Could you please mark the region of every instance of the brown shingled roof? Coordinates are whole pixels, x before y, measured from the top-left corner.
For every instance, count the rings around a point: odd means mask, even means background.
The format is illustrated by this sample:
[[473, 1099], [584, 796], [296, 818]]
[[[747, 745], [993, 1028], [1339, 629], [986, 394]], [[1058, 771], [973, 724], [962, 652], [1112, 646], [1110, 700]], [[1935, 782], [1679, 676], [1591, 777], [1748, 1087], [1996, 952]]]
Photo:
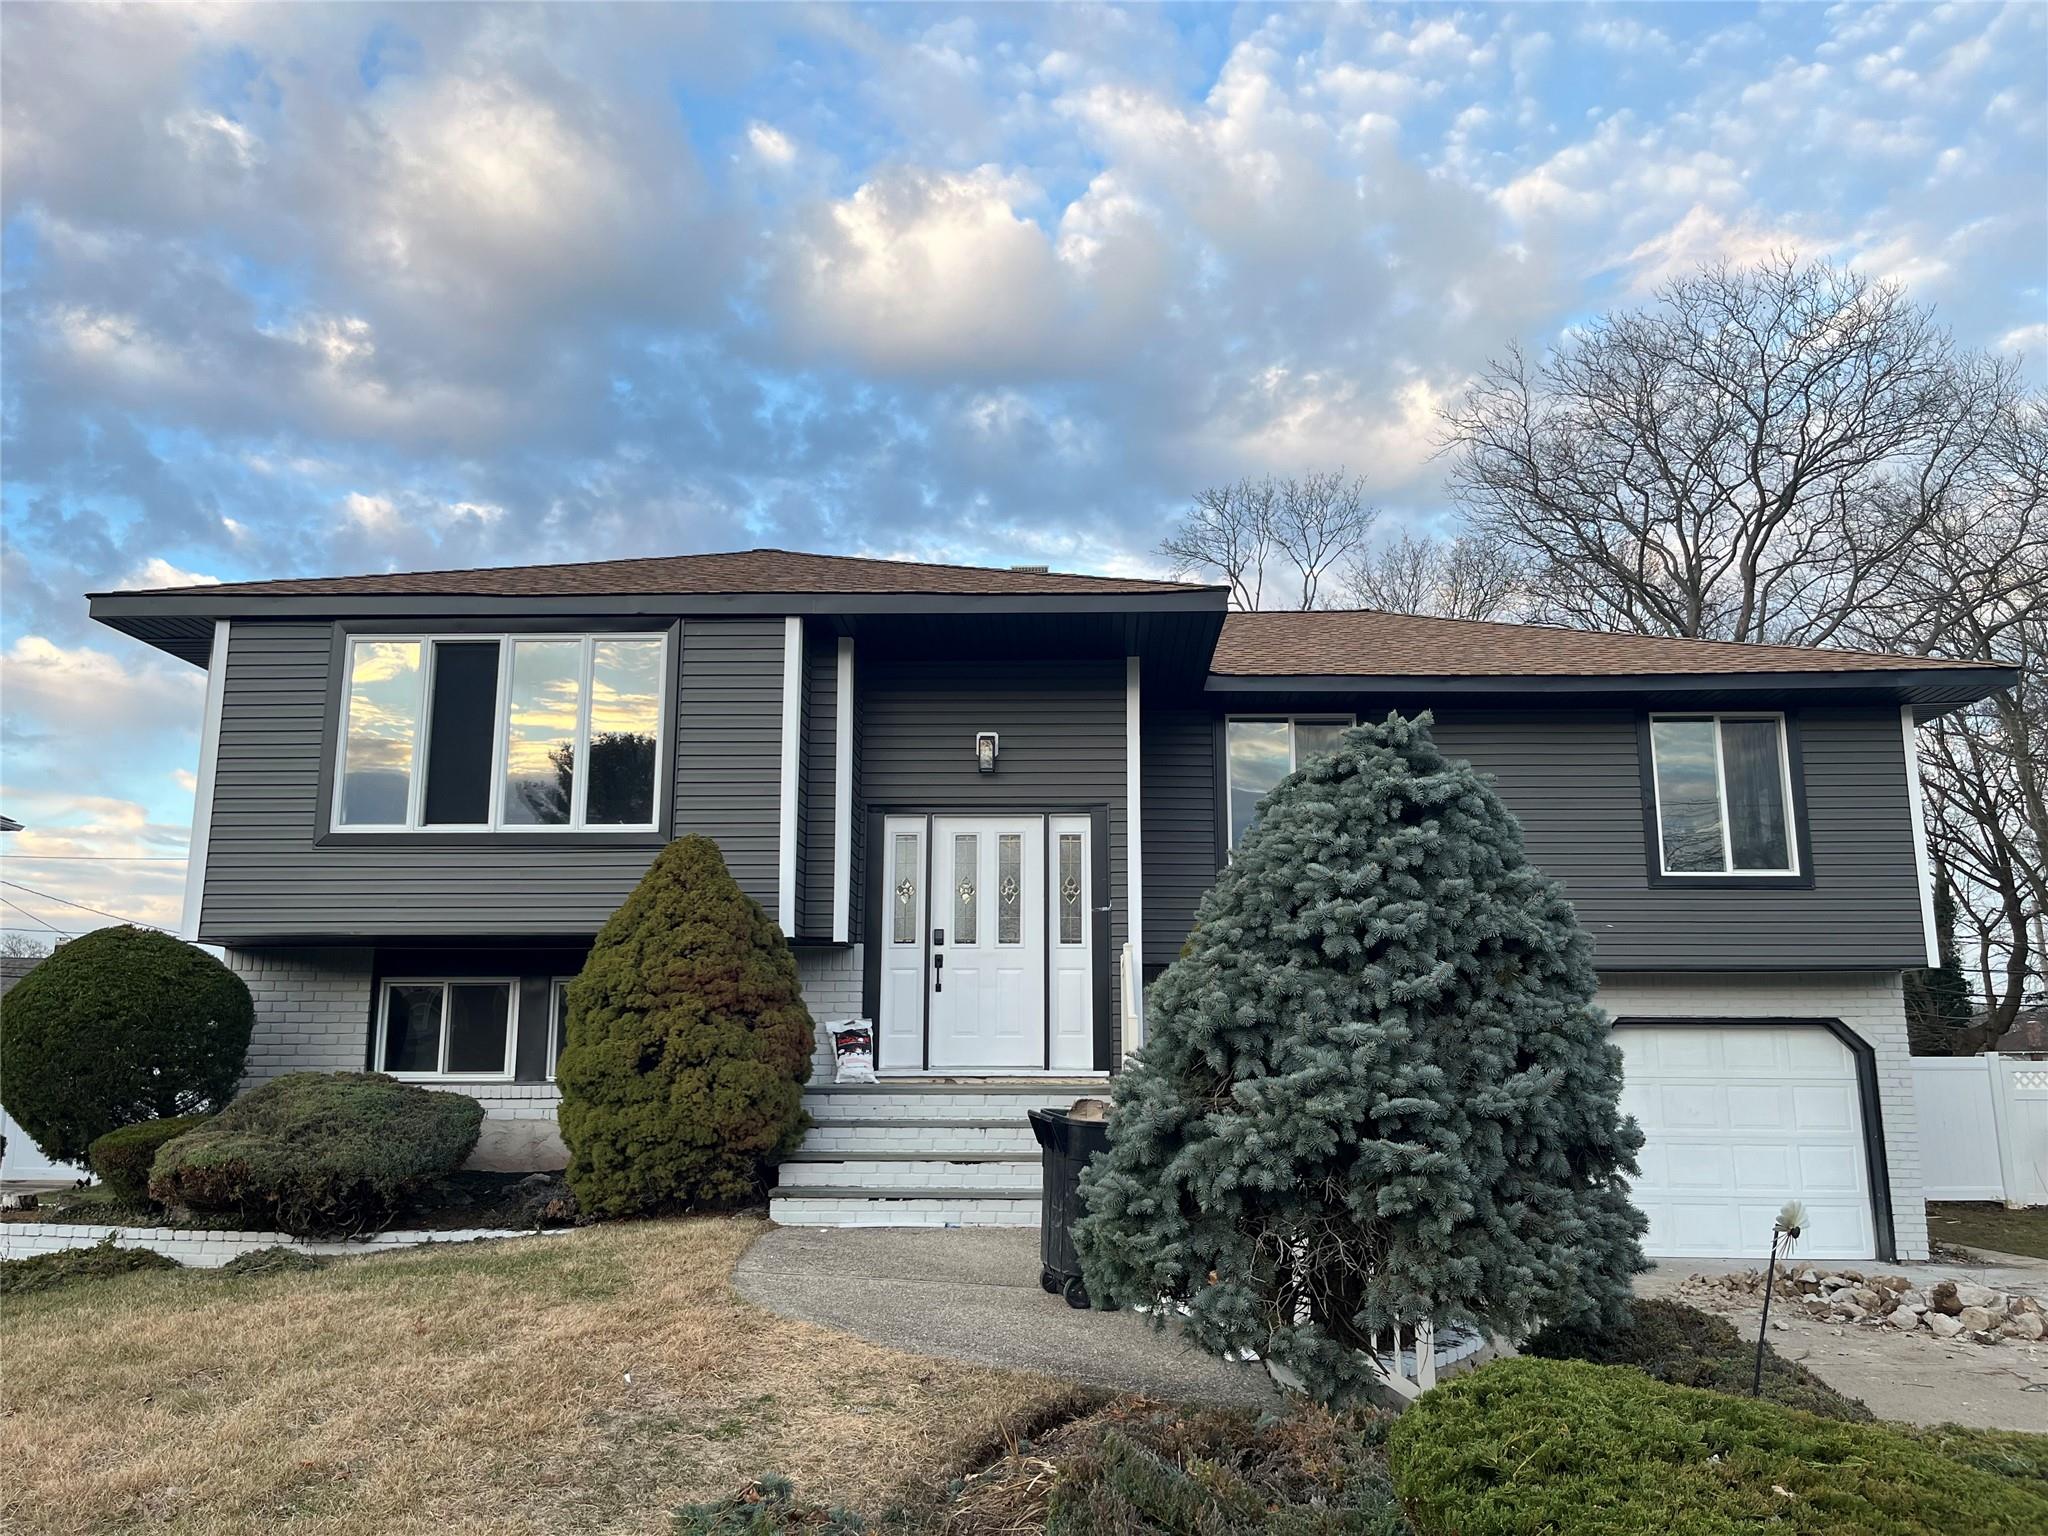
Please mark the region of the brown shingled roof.
[[1152, 594], [1201, 590], [1200, 584], [814, 554], [772, 549], [564, 564], [269, 580], [151, 590], [152, 595], [201, 595], [606, 596], [669, 594], [837, 593], [974, 595]]
[[1256, 677], [1333, 676], [1389, 677], [1626, 676], [1702, 675], [1780, 672], [1849, 673], [1997, 666], [1995, 662], [1947, 660], [1846, 650], [1591, 632], [1531, 624], [1431, 618], [1369, 610], [1323, 610], [1304, 612], [1261, 611], [1228, 613], [1209, 669], [1216, 675]]

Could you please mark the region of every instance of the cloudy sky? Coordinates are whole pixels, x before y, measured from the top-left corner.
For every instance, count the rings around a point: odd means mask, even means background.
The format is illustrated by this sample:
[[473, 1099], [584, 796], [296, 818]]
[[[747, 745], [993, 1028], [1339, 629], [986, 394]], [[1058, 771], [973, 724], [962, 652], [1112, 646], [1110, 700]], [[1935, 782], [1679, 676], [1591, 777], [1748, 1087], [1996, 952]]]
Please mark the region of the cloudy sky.
[[166, 924], [178, 918], [201, 675], [85, 620], [85, 591], [199, 580], [786, 545], [823, 550], [1136, 572], [1191, 490], [1238, 474], [1346, 466], [1366, 474], [1391, 526], [1447, 523], [1433, 421], [1487, 357], [1515, 340], [1533, 348], [1701, 261], [1797, 248], [1903, 281], [1969, 344], [2048, 358], [2048, 11], [2040, 6], [1186, 9], [260, 7], [126, 10], [14, 3], [1, 10], [5, 565], [0, 567], [0, 808], [34, 829], [11, 838], [0, 922], [82, 929], [100, 920], [31, 890]]

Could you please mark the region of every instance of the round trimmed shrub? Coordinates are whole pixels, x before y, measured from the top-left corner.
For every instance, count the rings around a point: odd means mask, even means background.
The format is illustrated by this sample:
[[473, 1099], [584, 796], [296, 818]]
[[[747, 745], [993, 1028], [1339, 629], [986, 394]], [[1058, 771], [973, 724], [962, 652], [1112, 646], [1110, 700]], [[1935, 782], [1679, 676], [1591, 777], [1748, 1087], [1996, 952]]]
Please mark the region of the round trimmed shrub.
[[757, 1197], [772, 1166], [796, 1147], [808, 1122], [800, 1101], [811, 1067], [814, 1033], [787, 941], [761, 907], [738, 888], [711, 839], [691, 835], [669, 844], [599, 934], [581, 974], [568, 985], [566, 1042], [557, 1067], [560, 1133], [572, 1156], [565, 1176], [582, 1210], [598, 1217], [727, 1204]]
[[0, 1030], [0, 1101], [48, 1158], [81, 1163], [98, 1137], [132, 1123], [217, 1110], [234, 1097], [255, 1021], [247, 985], [217, 959], [169, 934], [127, 926], [100, 929], [68, 942], [30, 971], [7, 993]]
[[2036, 1478], [2048, 1437], [1842, 1422], [1743, 1397], [1659, 1383], [1632, 1368], [1522, 1358], [1494, 1363], [1425, 1394], [1395, 1425], [1388, 1440], [1395, 1490], [1418, 1536], [1524, 1536], [1528, 1533], [1598, 1530], [1605, 1536], [1714, 1536], [1766, 1528], [1793, 1536], [1976, 1536], [2048, 1530], [2048, 1490]]
[[210, 1116], [190, 1115], [138, 1122], [109, 1132], [95, 1140], [88, 1149], [88, 1164], [103, 1185], [122, 1200], [138, 1204], [148, 1199], [148, 1185], [156, 1153], [165, 1143], [204, 1123]]
[[481, 1104], [466, 1094], [430, 1090], [375, 1073], [295, 1073], [272, 1080], [251, 1090], [206, 1123], [166, 1143], [157, 1154], [149, 1183], [149, 1196], [163, 1204], [237, 1214], [245, 1223], [302, 1236], [346, 1235], [381, 1229], [431, 1180], [458, 1170], [477, 1144], [484, 1113]]

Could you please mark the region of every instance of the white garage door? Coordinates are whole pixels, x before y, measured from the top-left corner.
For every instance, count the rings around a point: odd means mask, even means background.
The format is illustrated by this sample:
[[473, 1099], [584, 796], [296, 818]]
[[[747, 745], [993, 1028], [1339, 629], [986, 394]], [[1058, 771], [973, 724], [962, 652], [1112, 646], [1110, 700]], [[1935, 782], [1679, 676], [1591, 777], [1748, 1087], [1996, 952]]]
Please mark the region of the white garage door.
[[1796, 1251], [1801, 1258], [1872, 1258], [1875, 1245], [1855, 1062], [1848, 1048], [1822, 1027], [1630, 1025], [1615, 1029], [1626, 1062], [1622, 1109], [1635, 1117], [1647, 1137], [1632, 1198], [1650, 1220], [1644, 1251], [1652, 1257], [1766, 1257], [1774, 1221], [1785, 1200], [1798, 1199], [1808, 1219]]

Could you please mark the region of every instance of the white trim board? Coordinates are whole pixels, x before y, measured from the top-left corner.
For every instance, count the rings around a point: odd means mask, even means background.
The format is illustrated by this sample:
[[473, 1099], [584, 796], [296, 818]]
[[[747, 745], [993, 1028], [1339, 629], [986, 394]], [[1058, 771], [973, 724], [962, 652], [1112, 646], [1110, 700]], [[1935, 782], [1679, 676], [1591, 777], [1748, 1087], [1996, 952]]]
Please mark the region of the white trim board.
[[1141, 785], [1141, 659], [1130, 655], [1126, 659], [1126, 846], [1127, 942], [1131, 950], [1137, 994], [1134, 1009], [1140, 1038], [1121, 1042], [1127, 1056], [1143, 1045], [1143, 851]]
[[1902, 740], [1915, 866], [1919, 893], [1927, 965], [1934, 968], [1940, 964], [1939, 941], [1934, 906], [1934, 893], [1925, 822], [1925, 804], [1917, 754], [1916, 726], [1913, 705], [1901, 705], [1900, 710]]
[[179, 936], [195, 943], [199, 936], [213, 805], [230, 629], [230, 620], [215, 620], [206, 681], [201, 739], [194, 795], [193, 817], [189, 843], [184, 897]]
[[854, 643], [851, 637], [840, 637], [837, 642], [834, 789], [835, 827], [833, 874], [832, 942], [843, 944], [850, 941], [851, 872], [854, 690]]
[[777, 900], [777, 919], [785, 937], [794, 936], [797, 893], [798, 801], [802, 713], [803, 651], [803, 619], [793, 615], [785, 618], [781, 733]]

